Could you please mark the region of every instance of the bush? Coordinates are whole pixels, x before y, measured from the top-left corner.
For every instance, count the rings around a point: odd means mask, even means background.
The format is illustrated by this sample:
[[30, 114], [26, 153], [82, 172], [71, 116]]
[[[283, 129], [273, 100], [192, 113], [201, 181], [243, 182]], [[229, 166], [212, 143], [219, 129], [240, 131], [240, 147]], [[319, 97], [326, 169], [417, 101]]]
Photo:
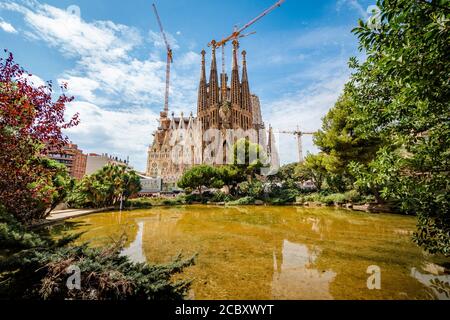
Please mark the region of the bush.
[[216, 192], [210, 199], [211, 202], [216, 202], [214, 203], [221, 202], [229, 202], [234, 200], [234, 197], [230, 196], [232, 195], [226, 194], [225, 193], [218, 191], [220, 192]]
[[162, 201], [162, 204], [166, 206], [172, 206], [179, 205], [183, 204], [182, 200], [178, 198], [174, 199], [166, 199]]
[[242, 196], [247, 196], [252, 197], [256, 199], [262, 199], [264, 196], [264, 187], [261, 181], [254, 181], [252, 182], [244, 182], [240, 184], [238, 190], [238, 194]]
[[200, 203], [205, 203], [209, 200], [207, 198], [199, 194], [189, 194], [182, 197], [185, 199], [183, 199], [185, 203], [190, 204], [195, 203], [193, 202]]
[[135, 198], [137, 199], [132, 199], [125, 201], [124, 206], [128, 209], [142, 209], [151, 208], [153, 205], [152, 200], [149, 198]]
[[297, 189], [285, 188], [277, 186], [273, 186], [270, 191], [267, 202], [274, 204], [279, 205], [296, 202], [296, 198], [300, 193]]
[[233, 206], [244, 205], [249, 205], [254, 204], [255, 200], [253, 197], [246, 196], [246, 197], [241, 198], [237, 200], [228, 202], [227, 205]]
[[340, 193], [326, 194], [325, 192], [321, 193], [314, 193], [307, 195], [298, 197], [297, 202], [319, 202], [324, 204], [331, 205], [335, 203], [339, 204], [352, 203], [370, 203], [375, 201], [375, 197], [371, 195], [364, 195], [366, 196], [361, 195], [355, 190], [351, 190], [344, 193]]

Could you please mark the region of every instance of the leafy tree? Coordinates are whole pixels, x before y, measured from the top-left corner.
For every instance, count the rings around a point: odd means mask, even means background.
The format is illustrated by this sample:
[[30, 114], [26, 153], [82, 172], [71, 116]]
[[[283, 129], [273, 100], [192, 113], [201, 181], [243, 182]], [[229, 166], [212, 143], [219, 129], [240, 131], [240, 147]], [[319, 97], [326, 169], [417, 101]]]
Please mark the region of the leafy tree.
[[[418, 214], [418, 230], [414, 237], [415, 241], [430, 252], [450, 255], [450, 181], [449, 177], [450, 165], [450, 61], [448, 53], [450, 52], [450, 2], [446, 0], [416, 1], [411, 0], [386, 0], [377, 2], [381, 12], [382, 24], [376, 28], [362, 22], [354, 31], [359, 37], [361, 49], [366, 51], [367, 61], [360, 64], [353, 58], [350, 65], [356, 70], [345, 90], [352, 95], [355, 102], [354, 119], [359, 123], [355, 130], [362, 138], [380, 137], [386, 141], [386, 147], [369, 166], [366, 175], [372, 173], [370, 178], [380, 182], [386, 181], [380, 188], [384, 197], [398, 200], [403, 211]], [[373, 168], [382, 168], [381, 174]]]
[[239, 168], [233, 165], [224, 165], [217, 168], [216, 169], [217, 174], [218, 176], [218, 180], [222, 181], [227, 188], [231, 194], [235, 194], [237, 185], [242, 182], [246, 181], [246, 176], [241, 174], [243, 173], [239, 170]]
[[281, 166], [277, 173], [273, 176], [269, 176], [269, 180], [275, 181], [279, 181], [289, 188], [297, 188], [296, 182], [298, 181], [296, 174], [296, 170], [299, 165], [299, 163], [292, 163]]
[[358, 122], [353, 117], [356, 110], [355, 102], [351, 94], [345, 92], [323, 119], [322, 128], [314, 137], [314, 142], [325, 155], [324, 162], [327, 172], [327, 184], [330, 189], [336, 192], [343, 192], [353, 187], [353, 177], [350, 173], [348, 167], [351, 162], [356, 162], [366, 164], [375, 158], [376, 152], [382, 144], [381, 138], [377, 136], [367, 137], [363, 137], [355, 132]]
[[58, 194], [62, 195], [65, 183], [55, 177], [62, 174], [61, 167], [44, 159], [46, 154], [50, 150], [57, 150], [68, 142], [62, 131], [77, 124], [78, 120], [77, 115], [65, 122], [64, 116], [65, 106], [73, 98], [62, 95], [53, 102], [53, 92], [51, 83], [37, 88], [27, 81], [29, 74], [14, 62], [13, 55], [9, 54], [6, 59], [0, 57], [0, 203], [21, 222], [29, 223], [46, 217], [53, 206]]
[[129, 198], [136, 195], [141, 189], [140, 178], [133, 170], [129, 170], [126, 166], [113, 164], [108, 164], [98, 171], [91, 175], [83, 178], [77, 185], [74, 191], [70, 196], [68, 200], [69, 204], [73, 206], [90, 207], [105, 207], [115, 205], [120, 202], [121, 198], [124, 202]]
[[255, 181], [249, 182], [248, 181], [241, 183], [239, 186], [239, 193], [243, 196], [248, 196], [253, 198], [254, 199], [262, 199], [264, 195], [264, 186], [262, 182], [260, 181]]
[[314, 155], [310, 154], [305, 157], [305, 161], [303, 163], [296, 167], [295, 174], [300, 181], [304, 181], [311, 180], [315, 186], [317, 190], [321, 190], [327, 174], [327, 170], [325, 164], [326, 155], [322, 153], [318, 154], [319, 155]]
[[234, 160], [233, 164], [241, 171], [241, 174], [251, 179], [255, 178], [256, 176], [264, 166], [265, 159], [263, 150], [259, 144], [250, 142], [248, 139], [242, 138], [236, 142], [233, 146], [233, 150]]
[[188, 190], [198, 190], [199, 194], [202, 194], [203, 187], [210, 188], [220, 188], [224, 186], [224, 182], [220, 180], [216, 168], [208, 165], [199, 165], [192, 168], [186, 171], [178, 182], [178, 186], [183, 189]]

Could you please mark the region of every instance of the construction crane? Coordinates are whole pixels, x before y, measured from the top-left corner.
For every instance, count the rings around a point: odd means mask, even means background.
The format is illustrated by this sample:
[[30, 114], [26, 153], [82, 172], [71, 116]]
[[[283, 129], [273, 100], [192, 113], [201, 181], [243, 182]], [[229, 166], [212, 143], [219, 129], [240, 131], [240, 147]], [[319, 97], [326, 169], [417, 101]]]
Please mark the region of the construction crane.
[[264, 11], [259, 15], [255, 18], [253, 19], [242, 27], [238, 29], [239, 28], [235, 28], [235, 29], [231, 35], [218, 42], [217, 41], [216, 47], [220, 47], [224, 45], [231, 40], [237, 39], [241, 36], [242, 32], [249, 28], [251, 26], [262, 18], [267, 15], [274, 10], [282, 5], [285, 1], [286, 0], [279, 0], [279, 1]]
[[[224, 74], [226, 73], [225, 66], [225, 49], [226, 43], [225, 43], [220, 46], [222, 49], [222, 74]], [[235, 39], [238, 39], [250, 36], [251, 35], [256, 34], [256, 32], [251, 32], [246, 34], [240, 35]], [[214, 45], [213, 44], [214, 42], [212, 41], [208, 46]], [[217, 48], [217, 44], [215, 44], [216, 46]]]
[[157, 9], [156, 5], [153, 2], [153, 9], [158, 22], [159, 27], [165, 44], [167, 49], [167, 55], [166, 76], [166, 85], [165, 94], [164, 111], [167, 116], [169, 109], [169, 103], [170, 81], [170, 77], [171, 63], [173, 63], [173, 53], [170, 45], [168, 41], [159, 15]]
[[299, 163], [301, 163], [304, 161], [303, 152], [303, 143], [302, 139], [304, 135], [313, 135], [317, 133], [315, 132], [305, 132], [301, 131], [299, 127], [297, 125], [297, 130], [293, 131], [280, 131], [277, 133], [286, 134], [290, 134], [296, 136], [297, 138], [298, 149]]
[[254, 32], [247, 34], [243, 34], [241, 33], [247, 29], [259, 20], [274, 10], [282, 5], [286, 0], [279, 0], [279, 1], [264, 11], [262, 13], [240, 28], [235, 27], [233, 33], [227, 37], [218, 42], [212, 40], [207, 46], [213, 46], [216, 48], [222, 47], [222, 72], [225, 73], [225, 50], [224, 48], [227, 43], [232, 40], [237, 40], [240, 38], [246, 37], [255, 33]]

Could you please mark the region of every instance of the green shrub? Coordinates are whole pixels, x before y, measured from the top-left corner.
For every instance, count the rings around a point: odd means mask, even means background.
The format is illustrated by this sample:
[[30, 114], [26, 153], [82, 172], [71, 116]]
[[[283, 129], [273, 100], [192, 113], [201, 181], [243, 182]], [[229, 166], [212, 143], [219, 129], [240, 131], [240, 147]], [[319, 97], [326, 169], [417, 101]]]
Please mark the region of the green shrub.
[[166, 206], [173, 206], [183, 204], [182, 200], [177, 198], [173, 199], [166, 199], [162, 201], [162, 204]]
[[234, 197], [230, 196], [232, 195], [226, 194], [225, 193], [218, 191], [220, 192], [216, 192], [210, 199], [211, 202], [216, 202], [214, 203], [221, 202], [229, 202], [234, 200]]
[[135, 198], [137, 199], [132, 199], [125, 201], [124, 206], [125, 208], [130, 209], [141, 209], [150, 208], [153, 206], [152, 199], [148, 198]]
[[361, 200], [361, 196], [359, 192], [356, 190], [351, 190], [344, 193], [346, 200], [349, 202], [355, 203], [360, 201]]
[[252, 197], [255, 199], [262, 199], [264, 196], [264, 187], [261, 181], [254, 181], [252, 182], [244, 182], [240, 184], [238, 190], [238, 194], [242, 196], [247, 196]]
[[254, 204], [255, 200], [253, 197], [246, 196], [246, 197], [241, 198], [237, 200], [228, 202], [227, 205], [233, 206], [244, 205], [249, 205]]
[[189, 204], [191, 204], [195, 202], [203, 202], [204, 198], [204, 197], [198, 194], [189, 194], [184, 196], [184, 201]]

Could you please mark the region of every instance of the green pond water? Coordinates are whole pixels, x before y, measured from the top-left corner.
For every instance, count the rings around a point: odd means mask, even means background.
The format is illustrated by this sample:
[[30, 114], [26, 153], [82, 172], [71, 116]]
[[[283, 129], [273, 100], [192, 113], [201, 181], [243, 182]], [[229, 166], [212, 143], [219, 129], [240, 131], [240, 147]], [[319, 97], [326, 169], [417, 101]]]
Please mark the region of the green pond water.
[[[65, 233], [84, 232], [78, 242], [89, 241], [92, 246], [105, 246], [126, 233], [128, 241], [123, 253], [136, 262], [167, 263], [180, 252], [187, 257], [198, 253], [196, 265], [187, 269], [181, 276], [194, 280], [189, 299], [447, 299], [450, 277], [441, 266], [450, 261], [427, 255], [410, 240], [415, 227], [415, 218], [397, 215], [377, 215], [327, 208], [281, 207], [237, 207], [187, 206], [130, 211], [101, 213], [74, 219], [54, 228], [55, 236]], [[369, 289], [367, 283], [370, 276], [367, 269], [371, 266], [379, 267], [380, 289]]]

